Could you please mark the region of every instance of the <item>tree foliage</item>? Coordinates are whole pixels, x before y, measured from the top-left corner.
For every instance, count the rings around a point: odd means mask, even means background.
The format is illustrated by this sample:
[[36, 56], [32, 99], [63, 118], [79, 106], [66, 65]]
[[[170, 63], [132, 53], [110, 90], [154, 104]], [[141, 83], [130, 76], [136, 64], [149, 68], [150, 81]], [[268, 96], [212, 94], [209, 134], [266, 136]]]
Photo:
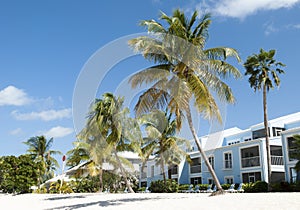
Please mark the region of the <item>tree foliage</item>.
[[12, 193], [27, 193], [31, 191], [30, 188], [32, 186], [36, 186], [37, 184], [39, 175], [37, 171], [41, 169], [41, 164], [34, 161], [30, 155], [22, 155], [18, 157], [12, 156], [4, 156], [0, 158], [0, 188], [3, 192]]

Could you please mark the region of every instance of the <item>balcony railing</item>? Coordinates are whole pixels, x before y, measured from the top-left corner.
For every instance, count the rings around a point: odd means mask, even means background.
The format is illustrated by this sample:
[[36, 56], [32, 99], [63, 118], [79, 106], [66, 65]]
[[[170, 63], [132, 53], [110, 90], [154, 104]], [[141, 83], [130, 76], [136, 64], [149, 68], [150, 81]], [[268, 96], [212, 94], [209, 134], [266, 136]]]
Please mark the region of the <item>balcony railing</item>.
[[256, 157], [252, 157], [242, 158], [242, 167], [251, 167], [260, 166], [260, 159], [259, 161], [260, 157], [258, 156], [254, 156]]
[[271, 165], [284, 165], [283, 162], [283, 156], [271, 156]]
[[201, 165], [196, 165], [194, 166], [190, 166], [190, 173], [201, 173]]

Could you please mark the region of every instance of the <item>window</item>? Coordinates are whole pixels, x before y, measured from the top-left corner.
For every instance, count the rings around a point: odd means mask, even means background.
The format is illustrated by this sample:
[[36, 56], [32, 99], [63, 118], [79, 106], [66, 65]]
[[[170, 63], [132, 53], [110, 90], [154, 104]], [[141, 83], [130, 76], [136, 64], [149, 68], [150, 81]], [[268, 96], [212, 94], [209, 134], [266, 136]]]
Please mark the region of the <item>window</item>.
[[[264, 138], [266, 136], [265, 133], [265, 129], [262, 129], [258, 130], [252, 132], [253, 139]], [[269, 135], [270, 137], [270, 130], [268, 127]]]
[[286, 130], [285, 129], [285, 128], [273, 127], [272, 129], [274, 138], [276, 136], [280, 136], [282, 131]]
[[211, 155], [208, 159], [210, 164], [214, 170], [214, 157], [212, 156]]
[[191, 182], [190, 183], [194, 185], [201, 184], [202, 184], [202, 178], [200, 177], [195, 177], [190, 179]]
[[154, 177], [154, 165], [152, 165], [151, 168], [151, 177]]
[[192, 164], [190, 166], [190, 171], [191, 175], [193, 173], [201, 173], [201, 158], [195, 158], [193, 159], [192, 160]]
[[173, 166], [169, 168], [169, 172], [171, 175], [175, 175], [178, 174], [178, 166], [177, 165], [173, 165]]
[[243, 182], [244, 183], [248, 183], [252, 182], [253, 183], [257, 181], [261, 180], [261, 172], [253, 172], [251, 173], [244, 173], [242, 174]]
[[224, 153], [224, 168], [227, 169], [231, 169], [232, 167], [232, 153], [231, 152], [228, 152]]
[[295, 160], [293, 157], [293, 156], [296, 151], [296, 149], [294, 147], [296, 146], [295, 141], [293, 137], [288, 137], [287, 139], [288, 147], [288, 151], [289, 161], [291, 161]]
[[225, 177], [224, 179], [226, 184], [233, 184], [234, 182], [233, 181], [233, 177]]
[[242, 158], [241, 159], [241, 163], [243, 168], [247, 167], [251, 167], [260, 166], [260, 160], [259, 151], [259, 147], [257, 146], [253, 146], [255, 147], [244, 148], [246, 149], [241, 149], [241, 154]]

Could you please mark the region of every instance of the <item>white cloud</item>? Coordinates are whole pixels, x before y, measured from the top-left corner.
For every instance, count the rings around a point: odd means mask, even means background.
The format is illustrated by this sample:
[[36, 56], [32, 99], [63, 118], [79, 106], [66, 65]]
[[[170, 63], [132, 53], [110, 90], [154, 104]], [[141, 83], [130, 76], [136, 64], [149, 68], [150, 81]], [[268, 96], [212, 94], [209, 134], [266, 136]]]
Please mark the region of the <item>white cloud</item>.
[[0, 106], [10, 105], [19, 106], [25, 105], [30, 103], [32, 101], [22, 89], [19, 89], [13, 86], [9, 86], [0, 91]]
[[49, 130], [45, 132], [43, 132], [43, 135], [47, 136], [45, 137], [48, 138], [60, 138], [68, 135], [72, 133], [73, 133], [74, 130], [71, 128], [64, 127], [58, 126], [56, 127], [54, 127]]
[[273, 22], [269, 22], [269, 23], [264, 24], [265, 30], [265, 32], [264, 32], [266, 36], [267, 36], [278, 31], [279, 31], [279, 29], [275, 27]]
[[38, 120], [49, 121], [66, 118], [71, 118], [71, 109], [67, 108], [69, 109], [55, 110], [50, 110], [39, 112], [24, 113], [20, 113], [17, 111], [16, 110], [11, 113], [15, 119], [20, 120]]
[[267, 10], [274, 10], [284, 8], [290, 8], [300, 2], [300, 0], [222, 0], [208, 1], [208, 2], [203, 0], [197, 7], [199, 8], [203, 7], [203, 5], [211, 12], [218, 15], [244, 19], [247, 16], [254, 14], [258, 11]]
[[16, 128], [18, 129], [15, 129], [11, 131], [10, 132], [11, 135], [18, 135], [22, 133], [23, 132], [21, 128]]
[[300, 24], [290, 24], [286, 26], [286, 28], [291, 29], [300, 29]]

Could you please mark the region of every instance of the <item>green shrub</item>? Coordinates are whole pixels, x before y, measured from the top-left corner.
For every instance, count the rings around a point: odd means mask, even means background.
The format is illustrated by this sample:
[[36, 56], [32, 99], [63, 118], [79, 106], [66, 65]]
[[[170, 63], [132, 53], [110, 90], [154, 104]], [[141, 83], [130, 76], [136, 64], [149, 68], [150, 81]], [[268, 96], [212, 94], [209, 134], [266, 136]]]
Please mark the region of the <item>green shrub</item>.
[[167, 180], [165, 184], [163, 180], [158, 180], [156, 181], [152, 181], [150, 186], [149, 189], [151, 192], [156, 193], [173, 193], [178, 192], [178, 189], [179, 187], [177, 182], [173, 180]]
[[199, 190], [207, 190], [209, 185], [210, 184], [198, 184], [199, 188]]
[[254, 183], [244, 183], [243, 186], [244, 192], [251, 192], [249, 193], [253, 192], [257, 193], [258, 192], [267, 192], [268, 190], [268, 184], [264, 181], [258, 181]]
[[179, 184], [178, 190], [181, 191], [188, 190], [188, 189], [190, 185], [191, 184], [181, 184], [180, 186]]
[[230, 188], [231, 184], [222, 184], [221, 186], [223, 190], [228, 190]]

